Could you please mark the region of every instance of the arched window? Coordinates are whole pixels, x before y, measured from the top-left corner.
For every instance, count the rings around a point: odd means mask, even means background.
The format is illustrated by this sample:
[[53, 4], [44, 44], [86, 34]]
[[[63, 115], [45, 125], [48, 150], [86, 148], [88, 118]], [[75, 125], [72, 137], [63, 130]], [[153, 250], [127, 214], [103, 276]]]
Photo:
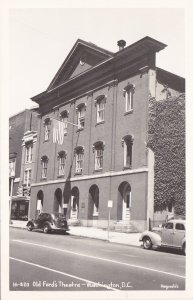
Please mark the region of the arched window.
[[68, 134], [67, 133], [67, 125], [69, 112], [66, 110], [60, 113], [60, 121], [64, 123], [65, 124], [64, 129], [64, 135]]
[[97, 110], [97, 123], [104, 122], [105, 118], [105, 109], [106, 97], [105, 95], [101, 95], [97, 97], [95, 101]]
[[47, 117], [44, 121], [43, 123], [44, 127], [44, 141], [48, 141], [50, 137], [50, 127], [51, 121], [49, 117]]
[[123, 93], [123, 94], [125, 98], [125, 110], [126, 114], [127, 112], [131, 112], [133, 109], [133, 97], [135, 89], [134, 85], [130, 84], [132, 83], [127, 83], [129, 84], [124, 88]]
[[67, 155], [65, 151], [60, 151], [58, 154], [58, 176], [64, 176], [65, 174], [65, 165], [66, 157]]
[[122, 140], [122, 145], [124, 148], [124, 168], [131, 168], [132, 166], [132, 151], [133, 141], [133, 137], [130, 135], [125, 136]]
[[95, 168], [96, 172], [98, 170], [102, 170], [103, 168], [103, 158], [104, 146], [104, 142], [100, 141], [97, 142], [93, 144], [93, 149], [95, 156]]
[[79, 146], [75, 148], [75, 172], [78, 174], [82, 174], [83, 170], [83, 164], [84, 148], [81, 146]]
[[41, 174], [41, 178], [47, 178], [47, 174], [48, 162], [48, 158], [45, 154], [45, 156], [42, 156], [41, 161], [42, 167]]
[[85, 125], [85, 118], [86, 104], [84, 103], [82, 103], [78, 105], [76, 109], [78, 118], [78, 129], [83, 129]]

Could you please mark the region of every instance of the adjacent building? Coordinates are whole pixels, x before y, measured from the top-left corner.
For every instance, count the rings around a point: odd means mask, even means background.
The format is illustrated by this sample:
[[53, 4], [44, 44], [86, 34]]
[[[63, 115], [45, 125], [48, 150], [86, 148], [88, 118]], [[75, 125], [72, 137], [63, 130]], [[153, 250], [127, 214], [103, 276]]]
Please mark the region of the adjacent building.
[[[184, 92], [184, 79], [156, 67], [156, 53], [164, 49], [166, 45], [149, 37], [146, 37], [129, 46], [122, 40], [118, 41], [118, 51], [113, 53], [88, 42], [78, 39], [52, 81], [46, 91], [45, 91], [31, 99], [39, 105], [39, 116], [37, 140], [36, 162], [34, 166], [34, 179], [31, 183], [30, 218], [34, 217], [42, 211], [52, 211], [63, 212], [71, 222], [78, 222], [84, 226], [107, 227], [110, 209], [110, 223], [112, 227], [122, 227], [125, 231], [135, 230], [143, 230], [149, 226], [149, 220], [153, 220], [154, 210], [154, 152], [148, 147], [150, 102], [153, 97], [157, 101], [164, 98], [168, 92], [175, 97]], [[32, 130], [24, 135], [23, 143], [26, 153], [26, 160], [23, 164], [22, 174], [26, 174], [22, 180], [28, 186], [29, 171], [31, 166], [27, 170], [25, 162], [29, 165], [31, 152], [28, 142], [36, 141], [36, 134]]]
[[37, 136], [37, 113], [35, 108], [31, 110], [27, 109], [22, 111], [17, 114], [10, 117], [9, 122], [9, 191], [11, 210], [11, 218], [16, 219], [27, 220], [29, 212], [30, 194], [31, 193], [30, 188], [31, 183], [34, 181], [34, 169], [36, 148]]

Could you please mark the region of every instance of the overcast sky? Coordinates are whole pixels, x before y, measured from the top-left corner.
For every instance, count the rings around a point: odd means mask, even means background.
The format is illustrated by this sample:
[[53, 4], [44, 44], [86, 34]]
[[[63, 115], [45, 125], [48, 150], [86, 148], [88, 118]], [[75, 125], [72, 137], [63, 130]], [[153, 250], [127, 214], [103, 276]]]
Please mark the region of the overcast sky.
[[36, 104], [29, 99], [33, 96], [44, 91], [48, 86], [71, 49], [78, 38], [92, 42], [97, 45], [113, 52], [118, 52], [117, 40], [123, 39], [127, 42], [127, 46], [146, 36], [149, 36], [162, 42], [169, 46], [157, 54], [157, 66], [174, 73], [185, 78], [185, 43], [184, 10], [181, 8], [107, 8], [58, 8], [43, 9], [35, 8], [30, 9], [11, 9], [9, 16], [10, 58], [10, 93], [9, 114], [10, 116], [26, 108], [30, 108]]

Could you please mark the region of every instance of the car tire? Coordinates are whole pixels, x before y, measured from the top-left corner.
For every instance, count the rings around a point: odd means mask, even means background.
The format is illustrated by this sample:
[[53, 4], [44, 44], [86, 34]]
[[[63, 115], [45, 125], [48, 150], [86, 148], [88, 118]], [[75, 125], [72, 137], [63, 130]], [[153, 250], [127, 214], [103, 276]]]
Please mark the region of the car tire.
[[186, 257], [186, 243], [184, 243], [182, 248], [183, 252], [183, 253]]
[[48, 234], [50, 230], [49, 231], [49, 226], [48, 225], [44, 225], [43, 230], [44, 233], [47, 234]]
[[27, 227], [28, 232], [29, 231], [32, 231], [33, 229], [33, 225], [31, 224], [30, 223]]
[[150, 238], [148, 237], [144, 237], [143, 240], [143, 245], [144, 249], [147, 249], [148, 250], [152, 248], [152, 242]]

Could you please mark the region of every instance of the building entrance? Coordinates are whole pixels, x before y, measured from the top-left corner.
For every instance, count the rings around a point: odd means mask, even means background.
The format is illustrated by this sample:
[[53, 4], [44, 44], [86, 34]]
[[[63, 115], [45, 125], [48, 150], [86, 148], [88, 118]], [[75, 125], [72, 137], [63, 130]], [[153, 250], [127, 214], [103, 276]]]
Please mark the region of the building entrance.
[[76, 220], [77, 218], [78, 220], [79, 206], [79, 192], [78, 187], [77, 189], [76, 187], [72, 189], [71, 196], [71, 204], [70, 215], [70, 219]]

